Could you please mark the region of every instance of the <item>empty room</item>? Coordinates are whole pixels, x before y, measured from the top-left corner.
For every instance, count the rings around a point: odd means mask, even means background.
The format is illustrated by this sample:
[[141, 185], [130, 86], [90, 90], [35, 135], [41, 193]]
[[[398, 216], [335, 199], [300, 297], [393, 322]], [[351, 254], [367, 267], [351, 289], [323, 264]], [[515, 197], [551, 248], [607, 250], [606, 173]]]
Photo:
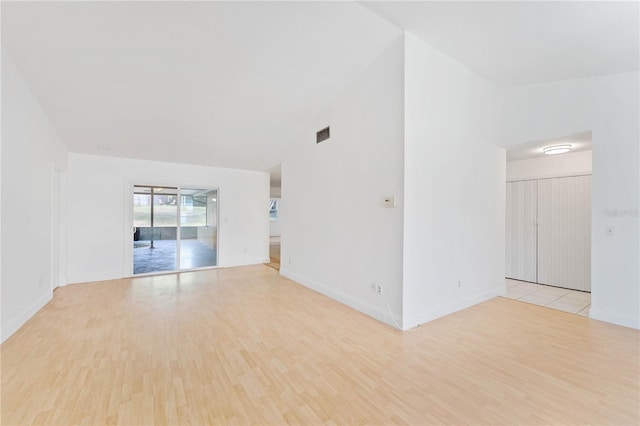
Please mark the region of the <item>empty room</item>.
[[640, 424], [640, 3], [636, 1], [505, 2], [109, 1], [1, 1], [0, 270], [0, 423], [4, 425], [363, 424], [461, 425]]

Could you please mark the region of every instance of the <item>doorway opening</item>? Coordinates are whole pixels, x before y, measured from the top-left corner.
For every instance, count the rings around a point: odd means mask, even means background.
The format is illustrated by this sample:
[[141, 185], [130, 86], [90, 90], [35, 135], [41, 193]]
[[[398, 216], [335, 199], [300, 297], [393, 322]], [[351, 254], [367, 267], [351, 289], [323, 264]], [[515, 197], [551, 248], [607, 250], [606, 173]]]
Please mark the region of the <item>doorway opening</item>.
[[52, 192], [51, 215], [51, 288], [54, 292], [62, 282], [61, 277], [61, 231], [61, 171], [54, 167], [52, 171]]
[[133, 275], [190, 270], [217, 266], [218, 228], [218, 189], [138, 185], [134, 185], [133, 190]]
[[[592, 168], [591, 132], [582, 132], [563, 137], [529, 143], [509, 148], [507, 152], [505, 276], [507, 289], [506, 297], [573, 313], [588, 316], [591, 300], [591, 181]], [[548, 151], [562, 151], [554, 147], [563, 147], [566, 152], [549, 156]]]
[[280, 213], [281, 199], [281, 166], [279, 165], [270, 170], [270, 198], [268, 214], [269, 214], [269, 223], [270, 227], [269, 234], [269, 256], [270, 260], [267, 265], [278, 270], [280, 269], [281, 245], [281, 217]]

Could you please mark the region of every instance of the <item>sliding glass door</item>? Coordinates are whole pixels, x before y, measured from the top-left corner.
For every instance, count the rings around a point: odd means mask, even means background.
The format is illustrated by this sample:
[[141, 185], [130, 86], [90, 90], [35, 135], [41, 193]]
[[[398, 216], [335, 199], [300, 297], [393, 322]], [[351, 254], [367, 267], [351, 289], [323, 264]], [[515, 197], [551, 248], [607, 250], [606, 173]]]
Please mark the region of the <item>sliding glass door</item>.
[[134, 186], [133, 203], [134, 222], [133, 251], [134, 274], [171, 271], [176, 270], [177, 243], [176, 237], [178, 212], [177, 199], [177, 188], [171, 187]]
[[135, 184], [133, 191], [133, 274], [141, 274], [167, 272], [217, 266], [217, 189], [144, 186]]
[[216, 266], [217, 260], [217, 190], [189, 188], [182, 188], [180, 194], [180, 270]]

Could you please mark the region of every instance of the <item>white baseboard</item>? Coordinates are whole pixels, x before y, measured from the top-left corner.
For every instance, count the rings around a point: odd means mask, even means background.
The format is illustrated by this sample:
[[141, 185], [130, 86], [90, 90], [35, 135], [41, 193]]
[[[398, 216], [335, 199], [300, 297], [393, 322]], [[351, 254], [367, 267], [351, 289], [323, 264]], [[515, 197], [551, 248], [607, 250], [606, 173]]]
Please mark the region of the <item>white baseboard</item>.
[[270, 262], [270, 257], [258, 257], [252, 258], [240, 257], [242, 258], [229, 259], [225, 259], [224, 263], [220, 262], [219, 267], [230, 267], [245, 266], [261, 264]]
[[34, 315], [52, 299], [53, 294], [50, 290], [33, 303], [21, 313], [8, 321], [3, 321], [2, 326], [2, 331], [1, 342], [5, 341], [18, 330]]
[[379, 307], [362, 301], [351, 296], [328, 287], [308, 278], [281, 267], [280, 272], [281, 275], [317, 292], [322, 294], [376, 319], [392, 327], [397, 329], [396, 323], [402, 327], [402, 318], [394, 314], [393, 319], [391, 313], [385, 308]]
[[425, 311], [405, 320], [404, 327], [405, 330], [414, 327], [466, 308], [504, 294], [505, 292], [505, 288], [503, 284], [488, 291], [456, 301], [447, 305], [426, 311]]
[[640, 329], [640, 318], [635, 318], [623, 316], [597, 309], [592, 306], [590, 309], [589, 316], [592, 319], [598, 320], [622, 326], [636, 329]]

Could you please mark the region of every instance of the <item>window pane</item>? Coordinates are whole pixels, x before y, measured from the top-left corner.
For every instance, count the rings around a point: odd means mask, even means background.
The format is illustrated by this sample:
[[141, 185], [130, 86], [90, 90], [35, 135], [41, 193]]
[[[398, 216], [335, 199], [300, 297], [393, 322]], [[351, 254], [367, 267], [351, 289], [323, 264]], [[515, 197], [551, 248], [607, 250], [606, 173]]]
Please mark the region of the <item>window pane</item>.
[[154, 227], [173, 226], [177, 226], [177, 215], [178, 211], [177, 200], [177, 195], [169, 195], [153, 194], [154, 206]]
[[271, 221], [277, 221], [278, 219], [278, 200], [272, 199], [270, 203], [269, 216]]
[[136, 227], [147, 227], [151, 226], [151, 210], [150, 195], [146, 194], [134, 194], [134, 218], [133, 225]]
[[180, 269], [192, 269], [217, 265], [217, 190], [190, 188], [181, 188], [180, 211]]
[[183, 195], [181, 202], [181, 226], [207, 226], [207, 195]]
[[134, 274], [150, 273], [164, 271], [177, 271], [177, 243], [176, 239], [177, 229], [177, 187], [156, 187], [135, 185], [134, 189], [133, 208], [135, 230], [133, 234], [133, 246], [134, 250], [133, 269]]

